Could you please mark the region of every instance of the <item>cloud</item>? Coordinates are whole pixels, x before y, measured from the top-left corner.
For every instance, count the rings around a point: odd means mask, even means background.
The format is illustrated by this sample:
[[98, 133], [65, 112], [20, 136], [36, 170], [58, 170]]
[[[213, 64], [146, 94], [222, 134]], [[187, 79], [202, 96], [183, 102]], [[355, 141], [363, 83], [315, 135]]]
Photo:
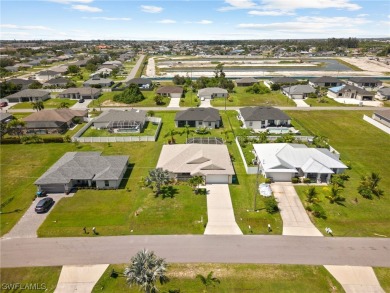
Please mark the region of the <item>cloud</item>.
[[365, 17], [369, 16], [369, 14], [358, 14], [357, 17]]
[[80, 3], [87, 4], [91, 3], [95, 0], [48, 0], [46, 1], [51, 2], [63, 4]]
[[90, 6], [86, 5], [72, 5], [71, 8], [75, 10], [78, 10], [84, 12], [88, 12], [95, 13], [102, 12], [103, 10], [97, 7]]
[[248, 12], [249, 15], [262, 16], [276, 16], [289, 15], [293, 15], [295, 14], [291, 12], [278, 10], [279, 11], [273, 10], [267, 10], [269, 11], [261, 10], [252, 10]]
[[217, 10], [223, 12], [227, 11], [242, 9], [248, 9], [255, 8], [256, 6], [256, 4], [251, 0], [225, 0], [225, 3], [229, 5], [229, 6], [222, 7]]
[[164, 20], [157, 21], [157, 23], [164, 24], [171, 24], [176, 23], [176, 21], [171, 19], [162, 19]]
[[143, 12], [150, 13], [158, 13], [162, 12], [163, 8], [161, 7], [155, 6], [141, 5], [141, 9]]
[[353, 10], [358, 10], [362, 7], [349, 1], [351, 0], [318, 0], [312, 1], [314, 0], [262, 0], [262, 6], [266, 9], [278, 9], [288, 11], [293, 11], [299, 9], [324, 9], [331, 8]]
[[84, 19], [100, 20], [111, 21], [130, 21], [131, 19], [132, 18], [121, 17], [123, 18], [119, 17], [81, 17]]
[[13, 24], [0, 24], [0, 28], [14, 29], [19, 30], [38, 30], [51, 31], [54, 29], [44, 26], [37, 26], [31, 25], [25, 26], [21, 26]]
[[199, 24], [206, 25], [214, 23], [212, 22], [214, 21], [206, 20], [203, 20], [199, 21], [187, 21], [184, 23], [191, 24]]

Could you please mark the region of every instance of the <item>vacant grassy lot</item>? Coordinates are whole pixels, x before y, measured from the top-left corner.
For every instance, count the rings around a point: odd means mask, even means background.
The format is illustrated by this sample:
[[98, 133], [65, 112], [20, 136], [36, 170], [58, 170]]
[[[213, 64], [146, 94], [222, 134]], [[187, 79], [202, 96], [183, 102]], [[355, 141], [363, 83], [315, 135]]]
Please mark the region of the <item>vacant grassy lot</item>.
[[[167, 274], [171, 281], [163, 285], [158, 284], [158, 287], [161, 292], [174, 292], [172, 290], [180, 290], [180, 292], [265, 292], [344, 292], [340, 284], [328, 273], [324, 267], [320, 266], [278, 265], [225, 264], [170, 264], [168, 270]], [[124, 277], [109, 278], [113, 268], [118, 272], [123, 272], [126, 265], [110, 265], [106, 271], [95, 286], [93, 292], [139, 292], [138, 287], [134, 286], [129, 288]], [[220, 280], [220, 284], [218, 284], [214, 287], [210, 286], [207, 290], [200, 280], [196, 278], [197, 274], [207, 275], [210, 271], [214, 272], [213, 276]]]
[[197, 97], [197, 93], [190, 90], [185, 94], [185, 95], [184, 99], [181, 99], [180, 104], [181, 107], [197, 107], [201, 102], [199, 98]]
[[[390, 236], [390, 215], [389, 211], [390, 205], [390, 177], [390, 149], [386, 146], [390, 146], [390, 136], [362, 120], [363, 114], [371, 116], [371, 112], [364, 113], [360, 111], [326, 111], [322, 112], [316, 111], [292, 111], [288, 113], [297, 121], [311, 132], [317, 135], [322, 135], [329, 138], [329, 143], [341, 153], [341, 159], [345, 162], [351, 162], [352, 168], [346, 172], [351, 177], [345, 184], [342, 194], [346, 199], [344, 205], [330, 204], [327, 199], [323, 199], [321, 204], [327, 213], [327, 220], [314, 218], [313, 222], [323, 231], [326, 226], [331, 227], [335, 236], [362, 236], [377, 237], [383, 235]], [[386, 192], [382, 199], [367, 200], [358, 194], [357, 189], [361, 176], [370, 174], [372, 172], [380, 173], [381, 178], [380, 187]], [[304, 202], [304, 193], [307, 187], [300, 186], [295, 188]], [[323, 198], [328, 191], [317, 188]]]
[[[49, 109], [58, 108], [62, 102], [68, 103], [69, 107], [74, 106], [72, 105], [76, 104], [77, 100], [72, 99], [58, 98], [52, 98], [43, 102], [44, 106], [45, 109]], [[31, 102], [21, 102], [23, 103], [19, 103], [11, 107], [11, 109], [32, 109], [33, 106]]]
[[[2, 285], [2, 292], [54, 292], [55, 288], [56, 288], [59, 277], [61, 271], [61, 267], [26, 267], [22, 268], [0, 268], [0, 277]], [[38, 286], [36, 290], [22, 290], [17, 288], [13, 289], [4, 286], [16, 285], [19, 284], [25, 286], [32, 285], [36, 284]], [[42, 290], [38, 290], [39, 287]]]
[[[296, 104], [290, 99], [284, 95], [279, 91], [272, 91], [271, 93], [263, 94], [257, 94], [247, 93], [246, 90], [249, 87], [235, 87], [234, 93], [228, 94], [233, 101], [226, 100], [226, 104], [229, 108], [229, 106], [296, 106]], [[225, 98], [214, 98], [211, 103], [215, 107], [221, 107], [225, 106]]]
[[336, 107], [355, 106], [353, 105], [347, 104], [343, 104], [339, 103], [333, 99], [326, 97], [325, 97], [321, 99], [322, 102], [318, 102], [320, 101], [319, 99], [315, 98], [309, 98], [304, 100], [305, 103], [313, 107]]
[[113, 133], [109, 132], [105, 129], [94, 129], [90, 127], [87, 131], [84, 132], [82, 136], [85, 137], [106, 137], [127, 136], [154, 136], [157, 130], [158, 125], [156, 125], [150, 122], [146, 122], [144, 128], [141, 133]]
[[[102, 107], [117, 107], [115, 106], [122, 107], [152, 107], [157, 106], [155, 102], [154, 100], [155, 92], [153, 91], [142, 91], [143, 94], [145, 98], [143, 101], [136, 103], [130, 104], [126, 104], [118, 103], [113, 101], [114, 96], [121, 93], [122, 92], [105, 92], [97, 99], [92, 101], [88, 106], [88, 108], [94, 108], [98, 109]], [[166, 107], [169, 103], [170, 98], [164, 98], [164, 101], [163, 99], [164, 104], [160, 105], [157, 105], [160, 107]]]

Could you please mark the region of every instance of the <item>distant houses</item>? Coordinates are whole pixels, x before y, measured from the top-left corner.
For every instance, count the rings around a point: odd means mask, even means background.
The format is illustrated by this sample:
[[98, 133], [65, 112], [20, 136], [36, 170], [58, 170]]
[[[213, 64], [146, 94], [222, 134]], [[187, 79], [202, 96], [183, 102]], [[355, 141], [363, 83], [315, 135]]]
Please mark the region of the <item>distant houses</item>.
[[244, 78], [236, 80], [237, 87], [238, 86], [251, 86], [255, 84], [256, 83], [258, 83], [258, 80], [254, 78], [250, 77], [245, 77], [247, 78]]
[[340, 98], [355, 99], [363, 101], [364, 100], [373, 100], [374, 96], [374, 93], [368, 91], [359, 87], [358, 87], [351, 85], [343, 85], [338, 87], [330, 88], [329, 89], [327, 93], [328, 97], [333, 98]]
[[313, 86], [314, 87], [335, 87], [343, 85], [345, 83], [340, 80], [334, 77], [328, 76], [323, 76], [321, 77], [314, 78], [310, 80], [309, 81], [309, 85]]
[[127, 83], [128, 85], [132, 84], [136, 84], [141, 89], [146, 89], [144, 90], [152, 89], [152, 80], [147, 78], [132, 78], [134, 79], [130, 79]]
[[165, 86], [161, 87], [156, 90], [156, 94], [160, 94], [159, 95], [168, 97], [173, 98], [181, 98], [183, 94], [183, 88], [178, 86]]
[[113, 85], [114, 83], [112, 79], [95, 77], [84, 82], [84, 87], [109, 87]]
[[379, 80], [375, 78], [371, 77], [352, 77], [354, 78], [350, 78], [347, 82], [347, 84], [362, 88], [369, 90], [375, 90], [379, 88], [382, 84], [383, 83]]

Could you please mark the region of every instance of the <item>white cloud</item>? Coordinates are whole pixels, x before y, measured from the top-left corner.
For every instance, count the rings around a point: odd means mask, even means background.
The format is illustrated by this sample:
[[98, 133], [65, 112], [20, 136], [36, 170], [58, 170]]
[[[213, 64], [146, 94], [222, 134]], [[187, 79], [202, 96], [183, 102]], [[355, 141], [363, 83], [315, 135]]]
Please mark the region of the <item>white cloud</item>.
[[121, 17], [123, 18], [119, 17], [81, 17], [84, 19], [100, 20], [111, 21], [130, 21], [131, 19], [132, 18]]
[[143, 12], [150, 13], [158, 13], [162, 12], [163, 8], [161, 7], [155, 6], [141, 5], [141, 9]]
[[84, 12], [89, 12], [93, 13], [102, 12], [103, 10], [97, 7], [90, 6], [86, 5], [72, 5], [71, 8], [75, 10], [78, 10]]
[[200, 24], [205, 25], [214, 23], [212, 22], [214, 21], [206, 20], [202, 20], [200, 21], [196, 21], [192, 23]]
[[225, 11], [241, 9], [246, 9], [255, 8], [256, 6], [256, 4], [251, 0], [225, 0], [225, 3], [230, 5], [228, 6], [222, 7], [217, 10], [224, 12]]
[[63, 4], [80, 3], [87, 4], [91, 3], [95, 0], [48, 0], [46, 1], [51, 2]]
[[358, 14], [357, 17], [365, 17], [369, 16], [369, 14]]
[[258, 16], [275, 16], [290, 15], [294, 15], [294, 13], [286, 11], [284, 11], [278, 10], [280, 11], [272, 10], [266, 10], [268, 11], [262, 10], [252, 10], [248, 12], [248, 14]]
[[171, 19], [162, 19], [164, 20], [157, 21], [157, 23], [166, 24], [171, 24], [176, 23], [176, 21]]
[[13, 24], [0, 24], [0, 28], [14, 29], [19, 30], [42, 30], [51, 31], [54, 30], [50, 28], [45, 26], [27, 25], [29, 26], [21, 26]]
[[353, 10], [357, 10], [361, 8], [359, 5], [350, 2], [350, 0], [262, 0], [262, 4], [265, 9], [278, 9], [288, 11], [293, 11], [299, 9], [324, 9], [331, 8]]

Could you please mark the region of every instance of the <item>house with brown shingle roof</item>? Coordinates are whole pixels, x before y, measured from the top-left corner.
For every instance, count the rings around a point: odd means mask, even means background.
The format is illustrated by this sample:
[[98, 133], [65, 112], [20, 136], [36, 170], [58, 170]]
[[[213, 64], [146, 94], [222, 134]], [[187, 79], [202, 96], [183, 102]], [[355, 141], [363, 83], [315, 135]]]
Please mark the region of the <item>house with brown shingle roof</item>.
[[174, 98], [181, 98], [181, 97], [183, 93], [183, 88], [178, 86], [165, 86], [157, 89], [156, 94], [160, 94], [158, 95]]

